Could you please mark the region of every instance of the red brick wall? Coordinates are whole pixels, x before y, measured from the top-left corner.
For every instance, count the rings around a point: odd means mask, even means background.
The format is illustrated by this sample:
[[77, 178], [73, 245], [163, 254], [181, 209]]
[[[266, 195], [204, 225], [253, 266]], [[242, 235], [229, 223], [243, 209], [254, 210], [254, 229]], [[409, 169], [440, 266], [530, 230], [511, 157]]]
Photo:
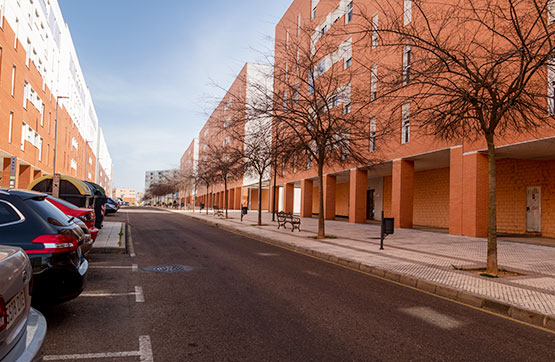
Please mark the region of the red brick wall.
[[555, 237], [555, 161], [534, 161], [511, 159], [498, 160], [496, 167], [497, 185], [497, 215], [498, 231], [508, 233], [526, 233], [526, 188], [532, 186], [540, 186], [542, 197], [541, 203], [542, 213], [542, 236], [551, 237]]
[[414, 184], [414, 202], [413, 221], [414, 225], [435, 227], [442, 228], [449, 228], [449, 168], [442, 168], [444, 169], [428, 170], [415, 173]]

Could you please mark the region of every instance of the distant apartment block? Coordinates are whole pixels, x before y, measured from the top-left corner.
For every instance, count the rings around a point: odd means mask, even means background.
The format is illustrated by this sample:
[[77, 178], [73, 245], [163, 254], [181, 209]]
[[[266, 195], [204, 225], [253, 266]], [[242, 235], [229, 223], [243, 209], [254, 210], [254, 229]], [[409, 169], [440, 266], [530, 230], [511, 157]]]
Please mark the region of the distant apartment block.
[[[68, 26], [64, 20], [57, 0], [2, 0], [0, 4], [0, 167], [0, 187], [26, 188], [32, 180], [45, 174], [53, 174], [56, 159], [55, 172], [98, 183], [111, 193], [112, 162], [93, 102], [80, 66]], [[55, 143], [56, 123], [56, 110], [58, 110], [57, 131], [57, 147]]]

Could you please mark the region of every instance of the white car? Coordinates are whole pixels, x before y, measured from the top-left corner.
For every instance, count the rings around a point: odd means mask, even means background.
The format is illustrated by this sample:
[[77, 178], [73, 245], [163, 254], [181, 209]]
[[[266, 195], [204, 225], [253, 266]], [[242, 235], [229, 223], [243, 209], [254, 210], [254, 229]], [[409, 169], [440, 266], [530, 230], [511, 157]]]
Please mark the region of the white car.
[[43, 361], [43, 344], [46, 334], [46, 321], [42, 314], [31, 307], [31, 287], [32, 269], [29, 259], [24, 251], [20, 248], [0, 246], [0, 361], [4, 362], [21, 361]]

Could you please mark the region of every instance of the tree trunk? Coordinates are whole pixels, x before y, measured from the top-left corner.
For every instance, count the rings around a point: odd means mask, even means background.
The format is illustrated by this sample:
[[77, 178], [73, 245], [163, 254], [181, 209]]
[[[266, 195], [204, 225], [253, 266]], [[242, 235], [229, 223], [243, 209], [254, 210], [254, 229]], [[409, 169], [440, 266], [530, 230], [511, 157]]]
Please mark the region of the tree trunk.
[[325, 224], [324, 211], [324, 207], [323, 174], [323, 165], [320, 161], [318, 164], [318, 175], [320, 183], [319, 192], [319, 206], [318, 229], [318, 233], [317, 238], [320, 239], [325, 238]]
[[493, 275], [498, 275], [497, 235], [496, 208], [496, 152], [493, 134], [487, 134], [486, 137], [488, 148], [488, 169], [489, 191], [488, 225], [488, 237], [487, 260], [487, 264], [486, 273]]
[[224, 196], [225, 218], [228, 219], [228, 197], [227, 192], [228, 194], [227, 187], [227, 177], [225, 177], [224, 180]]
[[275, 222], [276, 208], [276, 192], [277, 166], [277, 162], [274, 168], [273, 188], [273, 193], [272, 198], [273, 196], [272, 209], [272, 222]]
[[263, 175], [261, 174], [259, 175], [258, 192], [258, 223], [257, 221], [258, 226], [261, 226], [262, 224], [262, 179]]

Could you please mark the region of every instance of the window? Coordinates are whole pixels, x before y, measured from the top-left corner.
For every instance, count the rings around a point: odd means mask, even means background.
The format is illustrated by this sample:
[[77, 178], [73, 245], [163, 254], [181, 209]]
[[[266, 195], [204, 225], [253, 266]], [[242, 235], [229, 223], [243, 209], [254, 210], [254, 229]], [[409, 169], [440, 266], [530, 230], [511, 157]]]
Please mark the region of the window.
[[307, 151], [306, 155], [307, 157], [307, 170], [311, 169], [312, 167], [312, 158], [310, 154], [311, 153]]
[[555, 21], [555, 0], [548, 0], [547, 7], [547, 14], [548, 24], [553, 24]]
[[403, 80], [403, 85], [407, 85], [409, 83], [410, 79], [411, 59], [411, 47], [407, 44], [404, 48], [403, 55], [403, 72], [402, 76]]
[[547, 76], [548, 92], [548, 108], [547, 113], [551, 116], [555, 115], [555, 59], [553, 59], [548, 62], [548, 72]]
[[40, 124], [42, 128], [44, 125], [44, 113], [45, 107], [44, 103], [41, 103], [40, 114]]
[[289, 38], [290, 40], [289, 30], [286, 30], [286, 49], [289, 49]]
[[372, 66], [371, 71], [371, 101], [373, 101], [377, 98], [377, 94], [378, 74], [378, 68], [377, 64], [376, 64]]
[[13, 119], [14, 113], [12, 112], [10, 112], [9, 119], [9, 127], [8, 140], [11, 145], [12, 142], [12, 135], [13, 123]]
[[310, 74], [309, 75], [309, 80], [308, 78], [309, 83], [308, 94], [310, 95], [314, 93], [314, 77], [312, 73]]
[[370, 121], [370, 145], [369, 150], [371, 153], [375, 152], [376, 146], [376, 117], [372, 117]]
[[298, 104], [299, 98], [299, 82], [297, 82], [295, 86], [295, 98], [294, 103], [297, 104]]
[[13, 65], [12, 72], [11, 90], [11, 96], [13, 97], [15, 93], [15, 89], [16, 73], [16, 67], [17, 66]]
[[17, 43], [19, 35], [19, 19], [16, 18], [15, 32], [14, 41], [14, 49], [18, 50], [17, 49]]
[[378, 14], [375, 14], [372, 18], [372, 28], [371, 41], [372, 47], [373, 49], [377, 47], [378, 45]]
[[347, 24], [352, 20], [353, 16], [353, 2], [351, 1], [347, 6], [346, 10], [345, 19], [345, 24]]
[[324, 25], [322, 28], [321, 33], [324, 34], [328, 31], [326, 30], [328, 30], [327, 25]]
[[5, 226], [13, 224], [23, 220], [23, 218], [19, 212], [10, 204], [5, 201], [0, 200], [0, 226]]
[[411, 22], [412, 18], [412, 0], [404, 0], [404, 24], [405, 26], [409, 24]]
[[330, 108], [334, 108], [337, 107], [338, 103], [338, 99], [337, 95], [333, 95], [330, 99], [330, 100], [329, 104]]
[[27, 101], [29, 97], [29, 83], [26, 81], [25, 80], [24, 87], [24, 91], [23, 108], [26, 109], [27, 109]]
[[410, 104], [406, 103], [402, 105], [402, 144], [407, 144], [410, 140]]
[[293, 158], [293, 173], [296, 173], [297, 171], [297, 155], [295, 154]]
[[316, 16], [317, 10], [316, 6], [314, 6], [311, 13], [311, 19], [314, 19]]
[[284, 112], [287, 112], [287, 91], [284, 91], [283, 100], [283, 106]]
[[345, 59], [345, 64], [344, 68], [346, 69], [350, 67], [352, 64], [352, 57], [348, 58], [346, 61]]

